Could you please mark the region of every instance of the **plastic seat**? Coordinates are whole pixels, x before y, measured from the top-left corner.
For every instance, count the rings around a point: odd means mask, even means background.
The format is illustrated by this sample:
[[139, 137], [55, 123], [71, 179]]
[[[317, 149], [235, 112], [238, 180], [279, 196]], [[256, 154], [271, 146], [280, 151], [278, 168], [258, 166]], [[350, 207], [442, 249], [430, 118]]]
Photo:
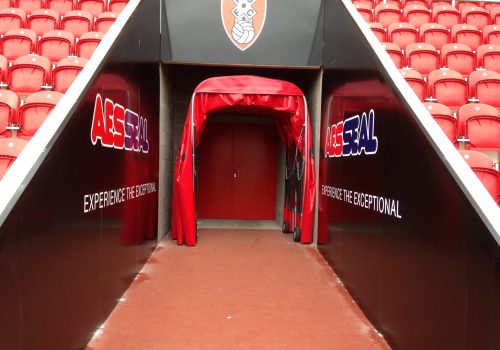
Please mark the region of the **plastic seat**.
[[464, 44], [469, 46], [472, 50], [476, 50], [482, 43], [482, 34], [476, 26], [469, 24], [459, 24], [452, 27], [451, 31], [452, 37], [453, 42]]
[[452, 4], [452, 0], [429, 0], [429, 6], [432, 8], [439, 6], [451, 6]]
[[373, 15], [372, 8], [367, 5], [361, 4], [356, 4], [355, 6], [357, 10], [366, 22], [369, 23], [373, 21]]
[[427, 0], [403, 0], [403, 7], [409, 6], [412, 5], [416, 5], [420, 6], [429, 7], [429, 4]]
[[10, 29], [4, 36], [1, 41], [2, 53], [7, 59], [11, 61], [17, 58], [34, 52], [36, 47], [37, 39], [37, 34], [33, 31], [29, 29]]
[[0, 0], [0, 9], [10, 8], [11, 6], [11, 0]]
[[0, 90], [0, 138], [9, 137], [12, 132], [6, 128], [9, 126], [18, 123], [19, 99], [18, 95], [14, 92], [9, 90]]
[[415, 70], [419, 71], [421, 74], [426, 75], [432, 71], [438, 69], [440, 66], [440, 57], [438, 52], [435, 47], [430, 44], [422, 43], [415, 43], [407, 46], [406, 51], [406, 61], [408, 66]]
[[472, 103], [461, 106], [458, 112], [459, 130], [461, 135], [463, 135], [470, 141], [464, 144], [466, 149], [479, 149], [496, 151], [500, 151], [500, 117], [495, 107], [481, 103]]
[[379, 3], [384, 3], [392, 5], [398, 7], [399, 9], [403, 8], [401, 6], [401, 1], [399, 0], [383, 0], [385, 1], [380, 1], [377, 3], [381, 4]]
[[446, 67], [459, 72], [463, 75], [468, 76], [471, 72], [475, 70], [476, 66], [476, 56], [472, 49], [466, 45], [457, 43], [449, 44], [443, 46], [441, 52], [441, 62], [442, 66]]
[[401, 50], [397, 44], [391, 43], [382, 43], [383, 46], [393, 61], [397, 68], [402, 68], [404, 65], [404, 56]]
[[0, 179], [4, 177], [5, 174], [10, 167], [20, 154], [26, 145], [27, 141], [17, 138], [4, 138], [0, 140]]
[[469, 24], [475, 25], [478, 29], [482, 30], [486, 26], [490, 24], [490, 16], [488, 12], [483, 8], [476, 5], [474, 6], [465, 6], [461, 11], [461, 17], [463, 22]]
[[[108, 9], [111, 12], [119, 13], [125, 8], [129, 1], [130, 0], [109, 0]], [[373, 1], [369, 0], [370, 1], [364, 1], [364, 3], [371, 3], [371, 8], [374, 8]], [[361, 0], [357, 0], [359, 1]]]
[[420, 5], [408, 5], [404, 7], [403, 12], [405, 20], [416, 27], [420, 27], [422, 24], [432, 22], [432, 14], [428, 8], [424, 6]]
[[0, 83], [5, 83], [7, 82], [8, 68], [8, 60], [2, 55], [0, 55]]
[[12, 6], [15, 7], [19, 8], [25, 11], [27, 15], [30, 15], [33, 11], [38, 10], [44, 7], [45, 3], [44, 4], [44, 0], [16, 0], [12, 1]]
[[106, 12], [101, 14], [96, 18], [95, 25], [95, 31], [104, 33], [108, 31], [111, 26], [116, 20], [119, 15], [118, 13]]
[[464, 159], [478, 177], [485, 187], [490, 194], [497, 203], [500, 203], [499, 192], [499, 186], [500, 188], [499, 179], [499, 172], [493, 169], [493, 162], [488, 156], [483, 153], [476, 151], [470, 150], [465, 151], [459, 151]]
[[439, 69], [429, 73], [428, 79], [429, 95], [435, 98], [438, 103], [444, 104], [452, 108], [456, 108], [468, 102], [468, 87], [467, 83], [460, 73], [449, 69]]
[[62, 30], [55, 30], [44, 33], [39, 41], [38, 48], [38, 53], [43, 56], [47, 57], [51, 62], [57, 62], [64, 58], [73, 54], [74, 50], [74, 44], [75, 40], [74, 36], [71, 32]]
[[451, 29], [455, 25], [461, 23], [461, 18], [460, 13], [454, 6], [447, 4], [445, 5], [433, 6], [432, 13], [433, 21], [440, 24], [445, 26], [447, 29]]
[[105, 33], [95, 32], [90, 32], [82, 35], [76, 45], [75, 54], [80, 57], [86, 58], [90, 58], [102, 39]]
[[403, 22], [393, 23], [389, 25], [388, 30], [388, 36], [391, 42], [396, 43], [402, 50], [406, 49], [407, 45], [418, 41], [418, 33], [415, 27], [411, 24]]
[[420, 29], [421, 42], [427, 43], [433, 45], [436, 49], [440, 50], [444, 45], [451, 42], [450, 37], [450, 33], [448, 29], [443, 25], [435, 23], [426, 23], [421, 26]]
[[456, 8], [461, 12], [462, 12], [462, 9], [468, 6], [480, 6], [481, 3], [477, 2], [465, 1], [456, 1], [455, 4]]
[[50, 60], [45, 57], [37, 55], [25, 55], [27, 56], [22, 56], [16, 59], [11, 67], [9, 67], [8, 74], [9, 88], [13, 91], [17, 92], [18, 94], [25, 95], [41, 90], [44, 85], [50, 83], [50, 79], [51, 65]]
[[490, 16], [491, 24], [498, 25], [500, 25], [500, 6], [492, 8], [489, 14]]
[[78, 10], [86, 11], [92, 14], [92, 16], [96, 17], [100, 14], [106, 11], [106, 5], [104, 0], [78, 0], [77, 5]]
[[477, 66], [489, 70], [500, 72], [500, 45], [486, 44], [487, 45], [482, 45], [478, 48], [477, 53]]
[[483, 6], [487, 12], [488, 11], [490, 13], [492, 12], [490, 11], [497, 7], [500, 7], [500, 3], [490, 2], [485, 2], [483, 5]]
[[[375, 5], [373, 0], [354, 0], [352, 1], [353, 5], [355, 5], [360, 4], [368, 6], [368, 7], [373, 9]], [[119, 4], [124, 2], [125, 4], [129, 2], [127, 1], [113, 1], [113, 0], [109, 2], [108, 7], [109, 10], [115, 12], [120, 12], [118, 11], [114, 11], [112, 10], [113, 4], [117, 9], [119, 6]]]
[[61, 60], [53, 70], [52, 75], [52, 82], [54, 90], [62, 93], [66, 92], [78, 75], [88, 61], [87, 59], [79, 57], [68, 57]]
[[493, 44], [500, 45], [500, 26], [494, 25], [488, 25], [490, 26], [486, 26], [483, 30], [483, 43], [486, 44]]
[[58, 12], [54, 10], [46, 9], [34, 10], [28, 18], [26, 23], [26, 27], [34, 31], [38, 35], [40, 36], [44, 33], [51, 30], [55, 30], [59, 28], [60, 16]]
[[470, 95], [475, 97], [482, 103], [491, 105], [496, 108], [500, 108], [500, 73], [492, 71], [486, 70], [480, 70], [472, 72], [469, 76], [469, 90]]
[[65, 14], [62, 18], [60, 28], [64, 30], [69, 31], [77, 37], [79, 37], [84, 33], [92, 31], [94, 18], [89, 12], [83, 11], [77, 10], [79, 11], [70, 11]]
[[427, 109], [433, 118], [437, 123], [451, 142], [455, 145], [457, 140], [458, 134], [458, 126], [457, 119], [453, 115], [451, 109], [447, 106], [443, 104], [431, 102], [425, 102], [424, 105]]
[[386, 28], [392, 23], [400, 22], [402, 19], [402, 14], [398, 6], [391, 4], [380, 4], [375, 7], [375, 21], [379, 23]]
[[26, 18], [26, 13], [24, 10], [17, 8], [9, 8], [5, 9], [0, 9], [0, 34], [5, 34], [8, 30], [13, 29], [21, 28], [24, 26]]
[[27, 97], [24, 104], [21, 107], [19, 113], [19, 120], [20, 128], [17, 134], [19, 138], [26, 139], [30, 139], [36, 132], [38, 130], [49, 114], [63, 95], [62, 93], [55, 91], [40, 91], [32, 94]]
[[46, 0], [46, 8], [54, 10], [61, 14], [64, 14], [75, 9], [76, 9], [74, 2], [74, 0]]
[[414, 70], [410, 69], [400, 69], [400, 71], [406, 81], [410, 86], [421, 101], [425, 101], [427, 94], [427, 84], [422, 75], [418, 72]]
[[386, 33], [383, 27], [380, 23], [369, 23], [370, 28], [380, 42], [382, 42], [386, 41]]

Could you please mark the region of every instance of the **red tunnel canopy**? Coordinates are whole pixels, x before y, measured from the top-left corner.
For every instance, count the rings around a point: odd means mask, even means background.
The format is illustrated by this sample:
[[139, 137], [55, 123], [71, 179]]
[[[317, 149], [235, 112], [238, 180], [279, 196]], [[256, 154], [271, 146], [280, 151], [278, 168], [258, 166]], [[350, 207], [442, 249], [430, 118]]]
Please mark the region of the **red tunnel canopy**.
[[[302, 216], [297, 224], [301, 231], [301, 243], [308, 243], [312, 242], [312, 232], [315, 191], [315, 181], [313, 155], [311, 149], [311, 133], [305, 97], [301, 90], [294, 84], [284, 81], [252, 76], [228, 76], [207, 79], [198, 85], [193, 94], [188, 111], [183, 133], [174, 171], [174, 180], [172, 206], [172, 237], [178, 240], [178, 244], [196, 245], [196, 214], [194, 190], [194, 153], [207, 122], [208, 118], [212, 113], [229, 112], [243, 112], [261, 115], [273, 116], [276, 120], [280, 137], [287, 148], [294, 142], [304, 159], [303, 204]], [[285, 217], [287, 209], [285, 204]]]

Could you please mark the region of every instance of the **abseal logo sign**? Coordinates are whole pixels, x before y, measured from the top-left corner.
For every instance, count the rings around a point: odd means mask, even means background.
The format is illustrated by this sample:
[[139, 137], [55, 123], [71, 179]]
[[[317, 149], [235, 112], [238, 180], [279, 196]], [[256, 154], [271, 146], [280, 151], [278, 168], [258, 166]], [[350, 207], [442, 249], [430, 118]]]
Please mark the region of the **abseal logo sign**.
[[357, 115], [348, 118], [341, 122], [334, 124], [327, 128], [326, 135], [325, 154], [325, 158], [336, 157], [357, 156], [363, 154], [369, 155], [377, 153], [378, 147], [378, 138], [374, 135], [375, 119], [375, 114], [374, 110], [370, 110], [368, 114], [364, 112], [361, 116]]
[[105, 100], [103, 109], [103, 103], [101, 95], [97, 93], [96, 97], [93, 117], [91, 129], [91, 141], [94, 146], [99, 143], [104, 147], [119, 149], [123, 149], [129, 151], [148, 153], [149, 149], [149, 144], [147, 136], [147, 120], [136, 113], [116, 103], [109, 99]]
[[243, 51], [249, 48], [258, 38], [263, 28], [265, 22], [267, 7], [267, 0], [221, 0], [221, 18], [227, 35], [234, 45], [239, 49]]

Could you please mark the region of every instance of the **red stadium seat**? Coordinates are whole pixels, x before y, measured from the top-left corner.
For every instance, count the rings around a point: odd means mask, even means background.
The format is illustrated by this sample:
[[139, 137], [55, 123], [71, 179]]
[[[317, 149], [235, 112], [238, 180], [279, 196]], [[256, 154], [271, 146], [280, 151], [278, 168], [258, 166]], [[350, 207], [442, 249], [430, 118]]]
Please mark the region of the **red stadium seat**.
[[400, 69], [400, 71], [406, 81], [410, 86], [421, 101], [425, 101], [427, 94], [427, 84], [420, 73], [414, 70], [410, 69]]
[[88, 61], [87, 59], [73, 56], [74, 57], [70, 57], [64, 58], [60, 61], [58, 63], [52, 74], [52, 83], [55, 91], [58, 91], [63, 93], [67, 91], [70, 86], [75, 79]]
[[17, 138], [5, 138], [0, 140], [0, 179], [4, 177], [5, 174], [10, 167], [20, 154], [26, 145], [27, 141]]
[[[129, 1], [130, 0], [109, 0], [108, 10], [111, 12], [119, 13], [120, 12], [125, 8]], [[373, 1], [369, 0], [371, 1], [365, 1], [365, 3], [371, 3], [372, 8], [374, 7], [373, 2]], [[361, 0], [357, 0], [359, 1]]]
[[478, 29], [482, 30], [486, 26], [490, 24], [490, 16], [488, 12], [483, 8], [476, 5], [474, 6], [465, 6], [461, 11], [461, 17], [463, 22], [469, 24], [475, 25]]
[[49, 114], [63, 95], [62, 93], [55, 91], [39, 91], [28, 96], [25, 102], [21, 107], [19, 113], [19, 120], [20, 128], [17, 135], [20, 138], [29, 140], [36, 132], [45, 120]]
[[381, 3], [385, 3], [390, 5], [395, 6], [401, 9], [401, 1], [399, 0], [385, 0], [377, 2], [380, 4]]
[[427, 7], [429, 7], [429, 4], [427, 0], [403, 0], [403, 7], [404, 7], [412, 5], [417, 5]]
[[400, 48], [404, 50], [408, 44], [414, 43], [418, 41], [418, 33], [415, 27], [411, 24], [403, 22], [393, 23], [389, 25], [388, 30], [388, 36], [391, 42], [397, 44]]
[[489, 70], [500, 72], [500, 45], [486, 44], [487, 45], [482, 45], [478, 48], [477, 53], [477, 66]]
[[74, 44], [75, 40], [74, 36], [71, 32], [62, 30], [55, 30], [44, 33], [39, 41], [38, 48], [38, 53], [43, 56], [47, 57], [52, 62], [57, 62], [62, 59], [73, 54], [74, 50]]
[[79, 11], [70, 11], [65, 14], [62, 18], [60, 28], [67, 31], [73, 33], [76, 37], [80, 37], [84, 33], [92, 31], [94, 18], [89, 12], [83, 11], [77, 10]]
[[473, 96], [479, 100], [480, 103], [489, 104], [497, 108], [500, 108], [500, 73], [492, 71], [486, 70], [480, 70], [472, 72], [469, 76], [469, 91], [471, 97]]
[[29, 15], [34, 11], [43, 8], [45, 4], [45, 0], [13, 0], [12, 2], [12, 6], [15, 7], [22, 9], [26, 12], [27, 15]]
[[426, 7], [421, 5], [406, 5], [403, 10], [404, 17], [407, 22], [419, 28], [422, 24], [432, 22], [432, 14], [430, 10]]
[[444, 5], [434, 6], [432, 10], [433, 18], [434, 22], [444, 25], [447, 29], [451, 29], [455, 25], [461, 23], [460, 12], [456, 8], [451, 5], [447, 4], [448, 5]]
[[473, 50], [476, 50], [482, 43], [482, 34], [476, 26], [469, 24], [460, 24], [453, 26], [451, 31], [452, 37], [453, 42], [455, 42], [467, 45]]
[[386, 41], [386, 33], [383, 27], [380, 23], [369, 23], [369, 25], [372, 31], [380, 42], [382, 42]]
[[441, 52], [441, 62], [442, 66], [446, 67], [459, 72], [463, 75], [468, 76], [471, 72], [475, 70], [476, 66], [476, 56], [472, 49], [466, 45], [457, 43], [449, 44], [443, 46]]
[[26, 95], [41, 90], [43, 86], [50, 82], [51, 65], [50, 60], [45, 57], [37, 55], [25, 55], [27, 56], [22, 56], [16, 59], [11, 67], [9, 67], [8, 79], [9, 83], [9, 88], [21, 95]]
[[59, 28], [60, 16], [58, 12], [54, 10], [46, 9], [34, 10], [31, 15], [28, 17], [26, 27], [34, 31], [38, 35], [40, 36], [44, 33], [51, 30], [55, 30]]
[[95, 32], [91, 32], [87, 33], [83, 33], [76, 45], [76, 55], [80, 57], [86, 58], [90, 58], [102, 39], [105, 33]]
[[393, 61], [397, 68], [402, 68], [404, 65], [404, 56], [401, 50], [397, 44], [391, 43], [382, 43], [383, 46]]
[[430, 7], [433, 8], [437, 6], [451, 6], [452, 4], [452, 0], [429, 0]]
[[480, 6], [481, 3], [480, 2], [462, 1], [456, 1], [455, 5], [457, 9], [461, 12], [462, 12], [462, 9], [467, 6]]
[[0, 138], [8, 137], [11, 135], [11, 131], [7, 127], [14, 124], [18, 123], [19, 97], [15, 92], [8, 90], [0, 90]]
[[429, 95], [435, 98], [436, 102], [447, 105], [451, 108], [456, 108], [468, 102], [468, 88], [467, 83], [460, 73], [449, 69], [438, 69], [440, 70], [435, 70], [429, 73], [428, 79]]
[[0, 55], [0, 85], [5, 83], [7, 82], [8, 68], [8, 60], [2, 55]]
[[0, 9], [10, 8], [11, 6], [11, 0], [0, 0]]
[[438, 51], [431, 44], [421, 43], [415, 43], [407, 46], [406, 51], [406, 62], [408, 66], [415, 70], [419, 71], [421, 74], [426, 75], [432, 71], [438, 69], [440, 66], [440, 57]]
[[399, 22], [402, 20], [402, 15], [401, 11], [398, 6], [390, 4], [385, 4], [381, 3], [375, 7], [375, 20], [381, 24], [386, 28], [392, 23]]
[[483, 8], [484, 6], [485, 10], [491, 13], [491, 10], [497, 7], [500, 7], [500, 3], [490, 2], [485, 2]]
[[106, 11], [106, 5], [104, 0], [77, 0], [77, 5], [79, 10], [86, 11], [92, 14], [92, 16], [96, 17], [100, 14]]
[[356, 4], [355, 6], [357, 10], [366, 22], [369, 23], [373, 21], [373, 15], [372, 8], [367, 5], [363, 4]]
[[36, 47], [37, 39], [37, 34], [33, 31], [29, 29], [10, 29], [4, 36], [1, 41], [2, 53], [7, 59], [11, 61], [17, 58], [34, 52]]
[[46, 5], [48, 9], [51, 9], [56, 11], [61, 14], [64, 14], [75, 9], [76, 9], [75, 2], [74, 0], [46, 0]]
[[457, 119], [453, 115], [451, 109], [447, 106], [443, 104], [431, 102], [425, 102], [424, 104], [427, 109], [433, 118], [437, 123], [451, 142], [455, 145], [457, 145], [458, 130], [458, 126]]
[[101, 14], [96, 18], [95, 25], [95, 31], [100, 32], [107, 32], [111, 26], [116, 20], [116, 19], [119, 15], [119, 13], [106, 12]]
[[459, 128], [460, 134], [470, 141], [464, 144], [466, 149], [476, 149], [500, 151], [500, 117], [495, 107], [481, 103], [470, 103], [462, 106], [458, 111]]
[[459, 151], [467, 163], [478, 177], [493, 198], [497, 203], [500, 203], [499, 176], [499, 172], [495, 170], [493, 166], [493, 162], [488, 156], [483, 153], [476, 151]]
[[494, 25], [488, 25], [490, 26], [486, 26], [483, 30], [483, 43], [486, 44], [493, 44], [500, 45], [500, 26]]
[[450, 33], [448, 29], [444, 26], [440, 24], [434, 23], [425, 23], [420, 28], [421, 41], [432, 45], [439, 50], [446, 44], [451, 42], [450, 37]]
[[11, 29], [21, 28], [24, 26], [26, 18], [26, 14], [24, 10], [16, 8], [8, 8], [6, 9], [0, 9], [0, 34], [4, 34]]
[[[108, 7], [109, 11], [116, 12], [121, 12], [119, 11], [114, 11], [113, 8], [120, 9], [120, 3], [124, 5], [121, 5], [122, 9], [128, 2], [128, 0], [124, 1], [111, 0], [108, 5]], [[373, 9], [375, 5], [373, 0], [354, 0], [351, 2], [355, 5], [361, 4], [367, 6], [372, 9]]]
[[491, 24], [496, 25], [500, 25], [500, 6], [492, 8], [489, 14], [490, 16]]

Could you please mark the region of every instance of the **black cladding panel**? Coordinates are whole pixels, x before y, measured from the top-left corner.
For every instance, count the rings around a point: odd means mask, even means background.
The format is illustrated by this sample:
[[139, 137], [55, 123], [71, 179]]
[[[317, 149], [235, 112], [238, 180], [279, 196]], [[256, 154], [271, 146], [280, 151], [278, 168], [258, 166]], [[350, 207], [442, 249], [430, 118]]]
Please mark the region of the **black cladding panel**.
[[[321, 56], [323, 4], [322, 0], [311, 0], [306, 2], [297, 0], [267, 0], [267, 9], [264, 25], [258, 37], [249, 48], [243, 51], [236, 47], [226, 33], [222, 20], [220, 0], [196, 1], [164, 0], [166, 18], [162, 23], [168, 26], [161, 31], [168, 35], [162, 35], [162, 45], [169, 45], [169, 50], [163, 48], [163, 61], [207, 63], [294, 66], [321, 66]], [[248, 3], [264, 2], [265, 0], [249, 0]]]

